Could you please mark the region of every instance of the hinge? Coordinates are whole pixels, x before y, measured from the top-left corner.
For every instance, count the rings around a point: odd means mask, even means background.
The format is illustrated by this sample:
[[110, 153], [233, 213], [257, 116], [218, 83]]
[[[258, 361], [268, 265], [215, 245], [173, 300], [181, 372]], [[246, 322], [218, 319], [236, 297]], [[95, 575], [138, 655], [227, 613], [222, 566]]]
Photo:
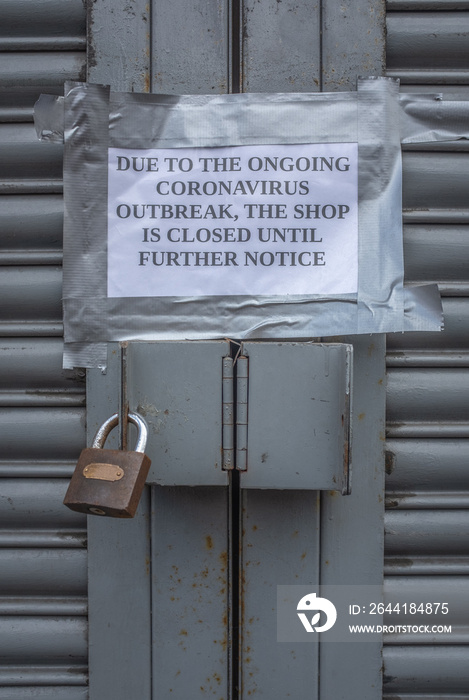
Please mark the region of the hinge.
[[223, 357], [222, 393], [222, 470], [232, 470], [234, 467], [234, 383], [233, 358], [229, 357]]
[[236, 364], [237, 369], [236, 378], [236, 469], [240, 471], [247, 471], [247, 466], [248, 413], [248, 378], [249, 362], [248, 357], [242, 356], [238, 356]]

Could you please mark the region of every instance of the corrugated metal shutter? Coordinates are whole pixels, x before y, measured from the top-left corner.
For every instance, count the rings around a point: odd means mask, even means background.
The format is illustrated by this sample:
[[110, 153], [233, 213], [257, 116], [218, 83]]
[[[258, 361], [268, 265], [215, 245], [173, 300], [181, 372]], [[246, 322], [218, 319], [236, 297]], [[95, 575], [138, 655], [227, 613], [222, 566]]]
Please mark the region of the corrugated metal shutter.
[[85, 12], [82, 0], [0, 0], [0, 443], [0, 700], [36, 698], [70, 700], [84, 700], [87, 696], [87, 621], [86, 520], [61, 506], [63, 494], [76, 457], [85, 440], [84, 378], [61, 370], [62, 339], [61, 310], [62, 172], [62, 148], [37, 142], [32, 121], [32, 107], [40, 92], [62, 94], [65, 79], [83, 79], [85, 66]]
[[[452, 634], [430, 639], [428, 644], [414, 645], [411, 638], [397, 636], [386, 639], [384, 696], [389, 699], [469, 698], [469, 492], [468, 470], [469, 398], [469, 149], [465, 142], [407, 150], [403, 155], [405, 267], [407, 282], [438, 282], [443, 299], [445, 330], [442, 334], [397, 334], [388, 336], [388, 440], [385, 584], [389, 593], [418, 591], [427, 601], [438, 584], [442, 585], [453, 607], [461, 610]], [[388, 75], [400, 77], [403, 91], [443, 92], [455, 99], [469, 99], [469, 2], [465, 0], [388, 0], [387, 27]]]

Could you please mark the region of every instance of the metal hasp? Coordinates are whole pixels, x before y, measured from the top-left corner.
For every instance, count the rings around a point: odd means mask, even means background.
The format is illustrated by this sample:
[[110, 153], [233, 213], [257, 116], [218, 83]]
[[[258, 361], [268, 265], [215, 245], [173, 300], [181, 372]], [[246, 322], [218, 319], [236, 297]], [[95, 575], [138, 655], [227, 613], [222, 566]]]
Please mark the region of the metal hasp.
[[228, 472], [223, 470], [222, 465], [231, 463], [232, 441], [230, 423], [230, 373], [232, 366], [229, 341], [133, 342], [127, 345], [127, 386], [129, 405], [145, 418], [149, 428], [149, 439], [147, 451], [152, 463], [147, 482], [167, 486], [216, 486], [228, 484]]
[[303, 342], [244, 342], [236, 359], [232, 357], [232, 345], [227, 341], [129, 342], [127, 356], [129, 401], [148, 422], [150, 434], [147, 452], [152, 462], [148, 483], [166, 486], [204, 486], [227, 485], [229, 470], [239, 469], [241, 488], [333, 490], [349, 493], [350, 412], [352, 345]]
[[242, 346], [242, 356], [238, 360], [238, 399], [237, 454], [242, 456], [237, 467], [244, 470], [240, 478], [241, 488], [268, 489], [308, 489], [340, 491], [345, 494], [350, 492], [350, 437], [352, 345], [343, 344], [326, 344], [310, 342], [244, 342]]

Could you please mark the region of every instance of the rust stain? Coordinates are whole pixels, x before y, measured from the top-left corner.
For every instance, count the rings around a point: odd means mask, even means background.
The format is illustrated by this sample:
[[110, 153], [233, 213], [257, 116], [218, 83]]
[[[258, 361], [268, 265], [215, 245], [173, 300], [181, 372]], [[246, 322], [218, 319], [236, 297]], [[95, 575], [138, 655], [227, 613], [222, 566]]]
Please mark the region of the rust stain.
[[213, 540], [211, 536], [209, 535], [208, 534], [205, 538], [205, 546], [207, 550], [212, 550], [214, 545], [213, 544]]
[[228, 559], [228, 554], [226, 550], [219, 555], [219, 557], [222, 567], [221, 569], [222, 573], [225, 573], [227, 569]]
[[348, 439], [346, 439], [344, 443], [344, 457], [343, 461], [344, 467], [344, 471], [345, 475], [347, 475], [349, 464], [349, 460], [350, 454], [349, 456], [350, 447]]
[[395, 466], [395, 455], [392, 451], [386, 450], [385, 455], [385, 471], [387, 475], [391, 475], [394, 470]]
[[303, 552], [305, 553], [302, 553], [301, 558], [301, 560], [304, 560], [306, 558], [307, 554], [307, 552]]
[[186, 629], [181, 629], [179, 633], [180, 635], [184, 636], [188, 636], [188, 633]]
[[252, 528], [253, 531], [256, 531], [258, 529], [257, 525], [253, 525]]

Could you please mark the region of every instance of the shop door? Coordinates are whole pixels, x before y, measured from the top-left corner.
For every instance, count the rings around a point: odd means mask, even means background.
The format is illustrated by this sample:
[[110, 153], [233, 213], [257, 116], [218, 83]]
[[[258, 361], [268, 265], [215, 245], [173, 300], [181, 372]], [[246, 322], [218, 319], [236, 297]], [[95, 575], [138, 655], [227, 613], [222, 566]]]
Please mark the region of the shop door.
[[[107, 371], [91, 370], [88, 379], [88, 429], [90, 437], [106, 418], [124, 405], [144, 416], [149, 426], [147, 453], [152, 459], [148, 485], [134, 521], [89, 516], [90, 698], [191, 698], [246, 699], [254, 695], [272, 698], [321, 698], [336, 697], [377, 698], [380, 694], [380, 639], [368, 644], [320, 644], [318, 635], [310, 643], [277, 642], [277, 597], [280, 586], [305, 585], [318, 592], [320, 584], [379, 584], [382, 579], [382, 448], [383, 362], [381, 337], [346, 343], [219, 341], [110, 344]], [[350, 695], [350, 678], [355, 678], [357, 695]]]
[[[125, 403], [145, 414], [150, 426], [149, 450], [155, 449], [162, 432], [171, 429], [161, 453], [153, 455], [153, 475], [135, 520], [122, 521], [89, 516], [90, 700], [137, 698], [143, 700], [210, 698], [238, 700], [252, 697], [336, 700], [369, 700], [381, 697], [381, 643], [319, 645], [312, 643], [290, 646], [276, 640], [275, 590], [279, 584], [380, 584], [382, 580], [384, 400], [384, 341], [382, 335], [356, 338], [332, 338], [330, 342], [353, 346], [352, 482], [350, 495], [342, 495], [347, 485], [304, 483], [291, 487], [301, 469], [289, 467], [314, 457], [314, 424], [292, 397], [288, 369], [297, 365], [294, 344], [282, 346], [281, 360], [261, 359], [257, 345], [219, 341], [158, 348], [143, 344], [142, 348], [109, 346], [108, 368], [88, 372], [88, 439], [100, 423]], [[89, 81], [109, 85], [114, 90], [176, 94], [221, 94], [226, 92], [354, 90], [358, 75], [382, 75], [384, 55], [384, 1], [380, 0], [278, 2], [274, 0], [216, 2], [94, 0], [89, 6]], [[238, 357], [248, 357], [248, 390], [258, 395], [258, 405], [247, 406], [247, 456], [244, 464], [242, 415], [243, 369]], [[232, 389], [239, 429], [230, 433], [227, 399]], [[253, 453], [261, 475], [276, 477], [261, 485], [254, 480]], [[290, 434], [297, 435], [292, 462], [284, 456]], [[344, 475], [342, 457], [332, 469], [332, 476]], [[176, 471], [190, 481], [170, 481]], [[233, 368], [235, 384], [227, 370], [240, 351]], [[258, 410], [258, 428], [249, 423]], [[222, 465], [248, 468], [225, 471]]]

